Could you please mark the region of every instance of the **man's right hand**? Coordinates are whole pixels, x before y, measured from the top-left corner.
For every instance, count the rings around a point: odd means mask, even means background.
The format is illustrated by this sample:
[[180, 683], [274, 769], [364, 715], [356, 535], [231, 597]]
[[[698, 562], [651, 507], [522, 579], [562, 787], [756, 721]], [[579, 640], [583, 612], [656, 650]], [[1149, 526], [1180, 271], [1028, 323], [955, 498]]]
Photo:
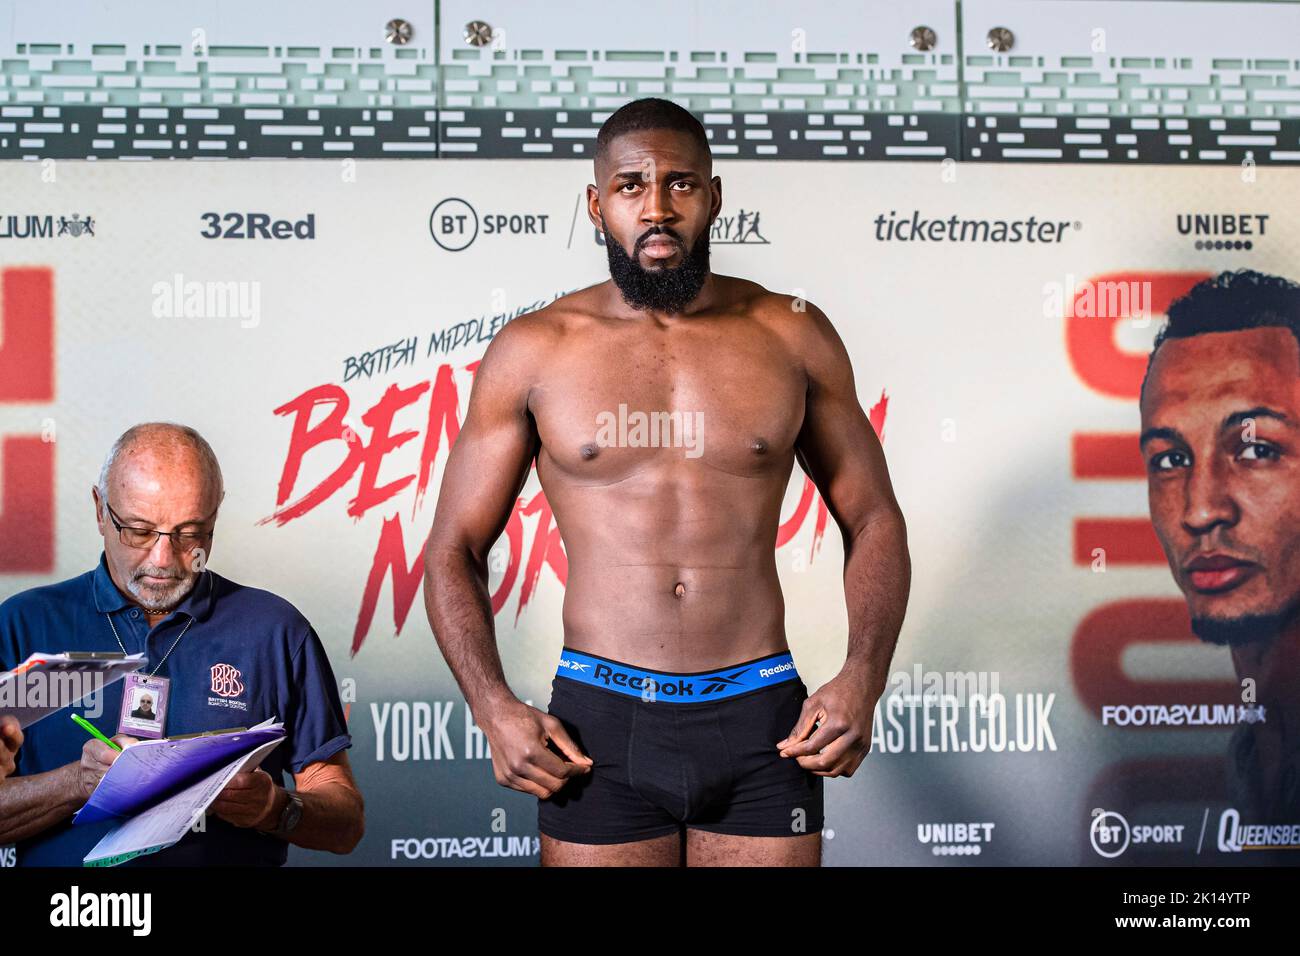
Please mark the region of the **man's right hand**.
[[[78, 780], [83, 801], [88, 799], [112, 764], [121, 754], [100, 740], [93, 738], [86, 741], [83, 749]], [[138, 739], [123, 735], [117, 735], [111, 739], [123, 748], [138, 742]]]
[[24, 736], [17, 719], [10, 715], [0, 717], [0, 781], [13, 773], [15, 769], [15, 755], [23, 742]]
[[[557, 718], [517, 700], [512, 704], [496, 708], [490, 720], [481, 724], [490, 744], [496, 782], [501, 785], [547, 799], [560, 790], [569, 778], [590, 772], [594, 762], [581, 751]], [[553, 743], [567, 759], [561, 759], [547, 745]]]

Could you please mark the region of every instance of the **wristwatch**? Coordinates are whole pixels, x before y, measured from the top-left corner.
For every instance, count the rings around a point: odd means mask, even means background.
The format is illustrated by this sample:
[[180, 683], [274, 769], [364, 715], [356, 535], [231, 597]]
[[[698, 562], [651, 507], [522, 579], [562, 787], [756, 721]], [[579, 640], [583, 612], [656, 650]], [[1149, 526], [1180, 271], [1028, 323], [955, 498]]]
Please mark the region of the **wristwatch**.
[[285, 806], [276, 827], [270, 831], [266, 831], [268, 835], [286, 838], [295, 830], [300, 823], [303, 811], [303, 803], [301, 799], [295, 792], [287, 791], [288, 801]]

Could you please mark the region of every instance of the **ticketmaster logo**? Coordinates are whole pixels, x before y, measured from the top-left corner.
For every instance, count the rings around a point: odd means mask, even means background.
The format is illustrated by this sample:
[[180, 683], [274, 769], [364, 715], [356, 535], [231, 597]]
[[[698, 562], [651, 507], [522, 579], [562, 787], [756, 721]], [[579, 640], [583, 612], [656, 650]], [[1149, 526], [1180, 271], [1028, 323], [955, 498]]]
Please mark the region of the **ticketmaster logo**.
[[1018, 220], [982, 219], [962, 219], [955, 215], [944, 218], [923, 216], [918, 209], [909, 216], [892, 210], [887, 214], [878, 215], [874, 220], [875, 236], [878, 241], [1011, 243], [1050, 244], [1061, 242], [1068, 231], [1077, 231], [1082, 225], [1078, 221], [1042, 219], [1034, 215]]

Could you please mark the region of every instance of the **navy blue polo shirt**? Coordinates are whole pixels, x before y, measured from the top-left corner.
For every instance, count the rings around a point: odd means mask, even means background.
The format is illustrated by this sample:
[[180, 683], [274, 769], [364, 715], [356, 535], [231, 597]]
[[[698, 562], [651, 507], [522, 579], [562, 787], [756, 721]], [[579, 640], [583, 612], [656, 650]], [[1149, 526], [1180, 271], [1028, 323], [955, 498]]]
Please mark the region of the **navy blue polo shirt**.
[[[205, 568], [189, 594], [171, 614], [150, 629], [143, 612], [118, 592], [102, 554], [97, 568], [69, 580], [21, 592], [0, 604], [0, 670], [11, 669], [35, 652], [121, 651], [109, 622], [110, 615], [127, 653], [146, 653], [147, 665], [139, 674], [152, 674], [188, 622], [194, 622], [157, 672], [171, 680], [164, 732], [170, 736], [251, 725], [273, 717], [285, 723], [286, 739], [260, 764], [279, 786], [286, 785], [285, 771], [297, 773], [313, 762], [323, 761], [351, 745], [335, 679], [319, 638], [305, 617], [289, 602], [266, 591], [237, 584]], [[288, 843], [208, 815], [205, 833], [190, 832], [172, 848], [131, 860], [127, 865], [284, 864]], [[91, 699], [54, 713], [26, 729], [15, 775], [37, 774], [79, 761], [87, 735], [68, 716], [73, 712], [85, 714]], [[81, 865], [84, 857], [113, 825], [110, 821], [73, 827], [69, 819], [17, 845], [17, 865]], [[90, 721], [109, 737], [117, 732], [124, 682], [118, 681], [102, 691], [103, 712]]]

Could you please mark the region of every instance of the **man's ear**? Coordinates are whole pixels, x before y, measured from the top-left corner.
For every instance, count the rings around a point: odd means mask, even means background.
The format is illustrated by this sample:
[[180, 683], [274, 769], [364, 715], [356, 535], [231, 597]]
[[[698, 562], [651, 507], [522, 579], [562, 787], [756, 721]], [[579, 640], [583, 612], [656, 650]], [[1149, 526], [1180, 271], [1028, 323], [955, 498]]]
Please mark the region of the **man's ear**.
[[603, 231], [601, 224], [601, 215], [599, 205], [599, 189], [593, 184], [588, 184], [586, 188], [587, 190], [587, 209], [589, 220], [593, 226], [598, 231]]
[[104, 509], [100, 500], [97, 487], [92, 485], [91, 491], [92, 493], [92, 498], [95, 508], [96, 524], [102, 534], [104, 530]]

